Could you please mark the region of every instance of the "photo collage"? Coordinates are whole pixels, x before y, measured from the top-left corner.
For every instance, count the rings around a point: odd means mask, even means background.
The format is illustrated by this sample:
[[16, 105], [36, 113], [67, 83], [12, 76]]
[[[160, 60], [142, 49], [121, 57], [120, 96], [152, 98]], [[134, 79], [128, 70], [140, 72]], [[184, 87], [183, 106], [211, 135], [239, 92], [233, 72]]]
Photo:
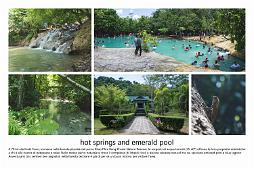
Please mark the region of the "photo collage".
[[245, 47], [245, 8], [239, 8], [135, 8], [74, 8], [11, 8], [8, 12], [9, 37], [8, 82], [8, 128], [9, 135], [246, 135], [245, 114], [246, 110]]

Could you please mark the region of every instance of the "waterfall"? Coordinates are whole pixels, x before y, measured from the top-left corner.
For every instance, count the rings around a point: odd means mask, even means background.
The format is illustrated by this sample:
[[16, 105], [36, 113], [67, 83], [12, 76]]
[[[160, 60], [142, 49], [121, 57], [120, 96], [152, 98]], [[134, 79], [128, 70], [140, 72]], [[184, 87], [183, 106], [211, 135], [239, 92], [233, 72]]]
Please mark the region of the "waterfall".
[[59, 53], [64, 53], [64, 52], [68, 46], [67, 47], [67, 43], [65, 43], [61, 45], [56, 49], [56, 51], [54, 52]]
[[29, 46], [31, 48], [35, 48], [44, 49], [49, 51], [53, 51], [57, 53], [63, 53], [67, 54], [71, 52], [71, 46], [76, 32], [74, 31], [59, 29], [56, 29], [52, 30], [38, 34], [38, 36], [37, 38], [32, 40]]

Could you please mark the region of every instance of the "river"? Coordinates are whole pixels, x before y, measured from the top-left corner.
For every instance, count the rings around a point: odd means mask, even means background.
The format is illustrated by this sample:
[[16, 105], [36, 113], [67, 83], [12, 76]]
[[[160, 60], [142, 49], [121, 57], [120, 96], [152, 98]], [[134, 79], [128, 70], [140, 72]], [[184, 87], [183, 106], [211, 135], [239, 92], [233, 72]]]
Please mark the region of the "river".
[[73, 71], [72, 67], [74, 63], [76, 63], [80, 60], [81, 56], [77, 55], [69, 55], [61, 53], [57, 53], [50, 51], [39, 49], [33, 49], [26, 47], [13, 47], [9, 48], [9, 71], [12, 72], [53, 72], [51, 71], [60, 72], [69, 72]]

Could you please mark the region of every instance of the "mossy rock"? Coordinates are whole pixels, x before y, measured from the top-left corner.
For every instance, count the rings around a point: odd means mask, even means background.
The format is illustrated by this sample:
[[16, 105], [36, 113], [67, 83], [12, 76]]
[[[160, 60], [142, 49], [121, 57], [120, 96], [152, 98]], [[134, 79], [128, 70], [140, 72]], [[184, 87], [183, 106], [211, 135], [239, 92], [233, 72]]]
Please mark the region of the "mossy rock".
[[84, 23], [81, 28], [77, 33], [77, 34], [74, 39], [72, 47], [72, 54], [79, 54], [83, 55], [89, 53], [90, 55], [91, 51], [91, 23], [92, 22], [88, 21]]

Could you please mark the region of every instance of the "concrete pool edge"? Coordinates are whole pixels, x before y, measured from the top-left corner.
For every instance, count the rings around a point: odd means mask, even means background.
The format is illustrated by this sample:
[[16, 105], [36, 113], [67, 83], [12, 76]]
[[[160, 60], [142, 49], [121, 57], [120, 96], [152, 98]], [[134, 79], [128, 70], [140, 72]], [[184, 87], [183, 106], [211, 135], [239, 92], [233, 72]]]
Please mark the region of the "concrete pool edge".
[[207, 68], [197, 67], [183, 63], [178, 61], [172, 57], [166, 56], [155, 52], [151, 52], [147, 53], [143, 52], [141, 57], [134, 55], [134, 48], [107, 48], [97, 47], [94, 51], [94, 71], [99, 72], [110, 72], [114, 71], [125, 72], [139, 71], [150, 72], [222, 72], [219, 70], [215, 70]]

